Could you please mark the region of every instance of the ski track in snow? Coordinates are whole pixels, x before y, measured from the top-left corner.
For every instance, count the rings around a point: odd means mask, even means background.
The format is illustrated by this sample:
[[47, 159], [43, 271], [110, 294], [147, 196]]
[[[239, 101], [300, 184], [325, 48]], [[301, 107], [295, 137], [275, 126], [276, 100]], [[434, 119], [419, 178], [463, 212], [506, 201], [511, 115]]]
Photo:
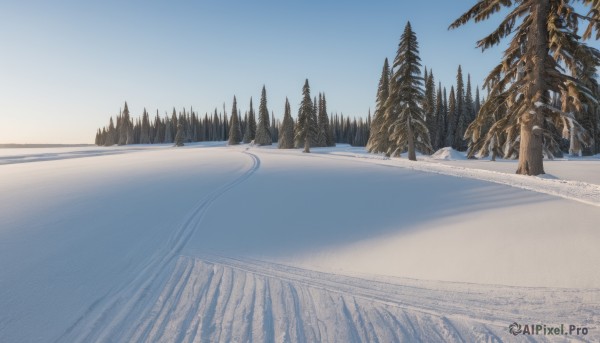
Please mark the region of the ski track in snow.
[[112, 342], [111, 333], [122, 331], [131, 325], [131, 319], [147, 310], [148, 298], [152, 299], [152, 292], [161, 281], [161, 277], [168, 268], [177, 257], [187, 241], [198, 228], [202, 218], [215, 200], [229, 190], [245, 181], [260, 168], [260, 159], [254, 154], [245, 151], [241, 153], [250, 157], [252, 161], [251, 167], [236, 179], [222, 186], [209, 194], [199, 202], [195, 206], [179, 227], [174, 232], [164, 248], [153, 255], [142, 271], [130, 283], [123, 287], [112, 291], [96, 300], [90, 308], [82, 315], [78, 321], [55, 341], [59, 342]]
[[[597, 290], [585, 290], [538, 288], [528, 288], [404, 280], [405, 284], [371, 280], [307, 270], [268, 262], [209, 255], [189, 257], [181, 255], [148, 314], [135, 319], [129, 331], [115, 331], [111, 340], [133, 342], [480, 342], [529, 341], [525, 336], [513, 337], [508, 332], [508, 325], [514, 321], [537, 323], [541, 315], [549, 323], [577, 322], [588, 326], [592, 333], [598, 330], [600, 319], [595, 311], [598, 304], [585, 300], [596, 298]], [[593, 337], [573, 336], [556, 339], [536, 335], [534, 341], [587, 341]], [[550, 307], [557, 310], [549, 315], [547, 311]]]
[[547, 179], [540, 177], [511, 174], [487, 170], [447, 165], [440, 163], [435, 163], [424, 161], [410, 161], [403, 159], [388, 159], [381, 156], [341, 152], [337, 153], [320, 153], [318, 152], [311, 156], [317, 156], [323, 158], [352, 160], [384, 166], [397, 167], [413, 170], [457, 177], [474, 179], [484, 181], [505, 185], [517, 188], [560, 197], [581, 202], [586, 204], [600, 207], [600, 185], [579, 181]]
[[[218, 198], [251, 177], [260, 167], [260, 158], [247, 148], [235, 151], [251, 158], [252, 165], [235, 179], [210, 193], [197, 203], [179, 225], [174, 226], [173, 233], [162, 249], [154, 253], [133, 279], [98, 297], [73, 325], [57, 338], [56, 342], [500, 342], [504, 341], [583, 342], [600, 340], [600, 289], [571, 289], [515, 287], [415, 280], [381, 276], [355, 277], [314, 271], [265, 261], [212, 255], [180, 256], [188, 240], [200, 226], [203, 217]], [[333, 152], [324, 151], [302, 156], [353, 161], [487, 181], [575, 200], [600, 207], [600, 186], [583, 182], [544, 179], [421, 161], [416, 163], [397, 159], [388, 160], [352, 152]], [[544, 336], [513, 336], [508, 333], [508, 325], [513, 322], [536, 324], [541, 320], [550, 325], [563, 323], [589, 327], [589, 336], [548, 337]], [[257, 153], [280, 153], [261, 148]]]

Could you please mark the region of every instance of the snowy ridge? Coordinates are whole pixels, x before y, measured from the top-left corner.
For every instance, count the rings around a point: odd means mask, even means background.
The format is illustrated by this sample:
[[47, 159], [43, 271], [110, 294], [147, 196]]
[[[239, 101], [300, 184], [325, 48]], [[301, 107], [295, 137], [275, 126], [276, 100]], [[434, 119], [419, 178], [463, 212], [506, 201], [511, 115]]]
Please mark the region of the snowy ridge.
[[[367, 159], [369, 163], [373, 163], [381, 165], [399, 167], [420, 171], [465, 178], [468, 178], [490, 182], [560, 197], [581, 202], [589, 205], [600, 206], [600, 185], [577, 181], [547, 179], [543, 177], [536, 177], [504, 173], [480, 169], [461, 167], [423, 161], [410, 161], [403, 159], [392, 159], [388, 160], [380, 159]], [[364, 155], [350, 153], [341, 152], [337, 153], [332, 153], [318, 154], [319, 157], [332, 158], [354, 159], [358, 161], [365, 161]]]
[[113, 341], [107, 336], [109, 332], [122, 330], [130, 325], [132, 316], [135, 316], [145, 311], [146, 301], [153, 284], [160, 283], [160, 278], [175, 259], [193, 233], [197, 229], [203, 217], [213, 202], [230, 189], [242, 183], [260, 168], [260, 161], [257, 156], [248, 152], [241, 152], [251, 158], [252, 166], [237, 178], [214, 191], [201, 200], [174, 232], [164, 248], [153, 255], [141, 273], [136, 276], [128, 285], [100, 298], [83, 314], [79, 320], [57, 339], [57, 342], [70, 342]]
[[[569, 298], [596, 299], [595, 292], [565, 289], [523, 288], [497, 286], [461, 285], [440, 282], [396, 284], [312, 271], [273, 263], [206, 255], [201, 257], [181, 256], [150, 311], [128, 330], [111, 332], [110, 341], [149, 342], [399, 342], [407, 341], [446, 342], [481, 342], [522, 341], [509, 335], [507, 326], [514, 321], [521, 322], [535, 321], [541, 314], [548, 315], [543, 309], [549, 306], [558, 309], [548, 321], [552, 323], [586, 319], [585, 324], [592, 330], [598, 330], [598, 318], [592, 316], [597, 303], [581, 301], [586, 305], [569, 304]], [[590, 338], [569, 337], [571, 341], [585, 341]], [[539, 337], [539, 341], [555, 341]]]

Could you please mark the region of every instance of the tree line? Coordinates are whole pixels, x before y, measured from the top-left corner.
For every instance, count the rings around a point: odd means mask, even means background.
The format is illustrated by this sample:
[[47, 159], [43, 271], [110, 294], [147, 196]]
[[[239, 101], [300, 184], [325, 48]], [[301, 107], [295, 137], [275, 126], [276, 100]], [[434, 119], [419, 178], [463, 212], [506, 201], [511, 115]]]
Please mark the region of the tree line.
[[[441, 85], [435, 90], [432, 72], [421, 74], [416, 36], [408, 22], [403, 34], [392, 66], [385, 60], [377, 92], [377, 104], [367, 148], [370, 152], [397, 156], [406, 151], [410, 160], [416, 159], [415, 150], [428, 154], [443, 146], [451, 146], [458, 150], [467, 151], [467, 156], [474, 158], [487, 156], [519, 159], [517, 173], [531, 175], [544, 174], [543, 159], [563, 156], [564, 152], [576, 156], [597, 154], [600, 150], [600, 89], [597, 71], [600, 61], [600, 52], [583, 41], [593, 37], [600, 39], [600, 2], [593, 0], [481, 0], [449, 26], [454, 29], [472, 21], [477, 22], [485, 20], [502, 9], [510, 10], [496, 30], [476, 43], [483, 51], [496, 45], [504, 38], [512, 36], [509, 46], [505, 51], [502, 60], [485, 79], [483, 85], [489, 99], [479, 101], [478, 88], [473, 99], [469, 76], [465, 88], [460, 67], [458, 71], [456, 89], [451, 88], [448, 100]], [[574, 9], [572, 3], [580, 3], [589, 8], [589, 13], [580, 14]], [[580, 33], [581, 22], [588, 24]]]
[[269, 112], [267, 105], [266, 87], [262, 88], [258, 112], [255, 112], [252, 97], [248, 108], [243, 115], [234, 95], [230, 115], [226, 112], [225, 103], [221, 111], [215, 108], [214, 112], [199, 115], [192, 108], [177, 111], [174, 107], [171, 114], [160, 115], [158, 109], [153, 119], [145, 108], [140, 117], [133, 119], [126, 102], [114, 120], [111, 115], [108, 125], [96, 131], [95, 144], [101, 146], [140, 144], [157, 144], [172, 143], [177, 146], [192, 142], [213, 141], [226, 141], [230, 144], [251, 143], [262, 145], [278, 144], [279, 148], [304, 148], [306, 136], [309, 147], [320, 147], [333, 146], [337, 143], [344, 143], [356, 146], [365, 146], [369, 137], [370, 123], [370, 115], [365, 119], [335, 114], [330, 117], [327, 110], [327, 101], [324, 93], [319, 93], [318, 97], [310, 98], [310, 87], [307, 79], [303, 88], [303, 98], [296, 120], [291, 117], [291, 107], [286, 98], [283, 120], [275, 118], [274, 111]]

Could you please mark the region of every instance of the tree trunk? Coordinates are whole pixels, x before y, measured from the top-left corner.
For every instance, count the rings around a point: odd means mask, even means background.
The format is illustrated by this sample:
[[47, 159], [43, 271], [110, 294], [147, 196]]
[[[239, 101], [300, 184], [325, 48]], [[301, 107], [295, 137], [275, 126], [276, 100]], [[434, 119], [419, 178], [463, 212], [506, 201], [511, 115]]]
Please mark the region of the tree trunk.
[[516, 174], [535, 175], [544, 174], [543, 163], [542, 137], [543, 115], [543, 107], [537, 106], [538, 103], [547, 104], [546, 96], [548, 91], [545, 68], [545, 61], [548, 57], [548, 33], [547, 24], [549, 12], [549, 0], [535, 0], [530, 13], [533, 19], [529, 31], [526, 50], [527, 59], [526, 68], [531, 83], [526, 96], [530, 101], [529, 106], [521, 116], [519, 163]]
[[306, 153], [310, 153], [310, 137], [306, 136], [308, 137], [305, 137], [305, 141], [304, 148], [303, 152]]
[[582, 146], [578, 138], [578, 129], [576, 126], [572, 125], [570, 129], [570, 144], [569, 153], [573, 156], [581, 157], [582, 155]]
[[407, 121], [407, 131], [408, 151], [408, 158], [409, 160], [416, 161], [416, 156], [415, 149], [414, 138], [410, 116]]

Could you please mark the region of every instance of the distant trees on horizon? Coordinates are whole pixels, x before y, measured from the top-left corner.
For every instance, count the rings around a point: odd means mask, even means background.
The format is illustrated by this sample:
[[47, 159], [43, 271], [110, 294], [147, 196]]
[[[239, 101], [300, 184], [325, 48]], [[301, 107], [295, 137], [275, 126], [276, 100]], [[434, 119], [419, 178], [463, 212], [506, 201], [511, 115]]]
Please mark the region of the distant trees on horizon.
[[[110, 116], [109, 125], [97, 130], [94, 144], [101, 146], [144, 144], [158, 144], [171, 143], [180, 146], [186, 143], [208, 141], [227, 141], [229, 145], [253, 142], [258, 145], [270, 145], [277, 142], [279, 148], [288, 149], [296, 147], [298, 132], [303, 129], [302, 124], [298, 125], [299, 119], [293, 120], [289, 102], [286, 98], [283, 121], [276, 119], [273, 110], [270, 115], [267, 107], [266, 86], [262, 87], [257, 124], [252, 97], [249, 103], [249, 109], [242, 114], [234, 95], [230, 114], [226, 113], [225, 104], [221, 113], [216, 109], [210, 114], [199, 115], [191, 108], [178, 111], [174, 107], [170, 116], [165, 114], [161, 116], [157, 110], [153, 120], [145, 108], [140, 118], [133, 119], [130, 114], [127, 101], [114, 120]], [[308, 126], [310, 133], [310, 147], [318, 147], [333, 146], [337, 143], [344, 143], [356, 146], [365, 146], [369, 135], [370, 115], [367, 120], [335, 114], [330, 117], [327, 110], [325, 93], [321, 93], [311, 101], [310, 98], [310, 89], [307, 94], [310, 100], [303, 110], [299, 111], [297, 118], [310, 117]], [[305, 148], [303, 139], [301, 148]], [[307, 79], [304, 86], [308, 85]]]

